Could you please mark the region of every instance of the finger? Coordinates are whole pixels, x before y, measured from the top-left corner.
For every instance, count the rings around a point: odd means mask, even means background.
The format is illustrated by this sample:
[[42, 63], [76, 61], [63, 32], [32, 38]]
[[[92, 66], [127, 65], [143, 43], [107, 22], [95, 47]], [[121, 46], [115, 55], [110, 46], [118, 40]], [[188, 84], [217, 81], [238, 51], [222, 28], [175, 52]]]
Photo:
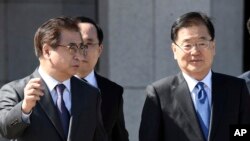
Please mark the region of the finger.
[[37, 89], [33, 89], [35, 88], [27, 90], [25, 92], [26, 95], [32, 95], [43, 96], [44, 94], [43, 90]]
[[32, 83], [42, 83], [42, 79], [40, 78], [32, 78], [32, 80], [31, 78], [29, 82]]
[[29, 85], [37, 84], [37, 86], [44, 84], [42, 83], [42, 79], [40, 78], [33, 78], [26, 84]]
[[30, 80], [25, 87], [25, 90], [33, 89], [37, 89], [44, 90], [44, 85], [41, 80], [40, 78], [34, 78]]
[[40, 96], [36, 95], [27, 95], [25, 98], [26, 101], [35, 102], [39, 100], [40, 100]]
[[43, 84], [37, 83], [32, 83], [28, 85], [28, 89], [35, 89], [44, 90]]

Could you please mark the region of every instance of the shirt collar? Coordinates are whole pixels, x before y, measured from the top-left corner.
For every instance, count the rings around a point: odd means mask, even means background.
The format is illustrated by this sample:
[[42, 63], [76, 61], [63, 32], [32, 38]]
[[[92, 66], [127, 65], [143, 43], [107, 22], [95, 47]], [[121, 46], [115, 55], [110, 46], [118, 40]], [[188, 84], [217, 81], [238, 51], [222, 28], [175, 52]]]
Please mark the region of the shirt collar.
[[95, 74], [93, 69], [85, 78], [85, 80], [87, 80], [89, 84], [90, 84], [96, 87], [97, 88], [98, 88], [96, 79]]
[[70, 90], [70, 79], [68, 79], [62, 82], [62, 83], [58, 81], [49, 75], [43, 70], [42, 69], [40, 66], [38, 69], [38, 71], [42, 78], [45, 82], [47, 86], [48, 87], [50, 92], [53, 91], [53, 90], [57, 84], [64, 84], [67, 90], [70, 92], [71, 88]]
[[211, 85], [212, 79], [211, 81], [212, 74], [211, 69], [208, 74], [207, 74], [203, 80], [199, 81], [198, 81], [195, 79], [191, 77], [183, 72], [182, 73], [184, 77], [184, 78], [187, 82], [190, 92], [191, 92], [193, 91], [195, 87], [198, 82], [203, 82], [211, 91]]
[[90, 83], [95, 79], [94, 70], [93, 70], [84, 78]]
[[[93, 69], [89, 74], [85, 77], [84, 78], [88, 83], [97, 88], [98, 88], [97, 82], [94, 71]], [[78, 77], [80, 76], [75, 75], [77, 78], [81, 79], [83, 78]]]

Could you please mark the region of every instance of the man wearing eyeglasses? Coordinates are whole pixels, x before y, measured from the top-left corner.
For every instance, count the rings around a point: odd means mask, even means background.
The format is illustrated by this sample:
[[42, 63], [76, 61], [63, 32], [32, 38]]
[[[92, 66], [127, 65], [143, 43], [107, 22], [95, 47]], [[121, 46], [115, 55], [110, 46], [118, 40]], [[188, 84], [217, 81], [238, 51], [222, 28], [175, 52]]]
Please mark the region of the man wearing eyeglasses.
[[171, 29], [172, 49], [174, 57], [178, 64], [181, 72], [176, 75], [167, 77], [155, 82], [146, 88], [147, 95], [142, 114], [139, 135], [139, 140], [142, 141], [229, 141], [230, 134], [229, 131], [230, 124], [250, 124], [250, 98], [244, 80], [235, 77], [213, 72], [211, 68], [215, 54], [215, 50], [214, 27], [208, 16], [202, 13], [196, 12], [189, 12], [179, 17], [173, 24]]
[[106, 134], [102, 122], [100, 112], [100, 94], [97, 89], [81, 81], [77, 78], [73, 76], [78, 70], [79, 64], [84, 52], [81, 36], [78, 27], [72, 19], [65, 17], [60, 17], [58, 18], [50, 19], [37, 29], [34, 39], [35, 53], [39, 60], [40, 64], [38, 68], [30, 75], [22, 79], [16, 80], [4, 85], [0, 91], [0, 133], [5, 137], [17, 141], [77, 141], [81, 140], [88, 141], [106, 141]]
[[95, 72], [94, 69], [101, 54], [103, 49], [103, 34], [102, 30], [92, 19], [85, 17], [77, 17], [76, 20], [80, 29], [82, 37], [86, 51], [83, 57], [80, 61], [79, 70], [78, 68], [77, 76], [100, 90], [102, 99], [101, 109], [103, 122], [105, 128], [108, 135], [108, 141], [128, 141], [128, 133], [125, 127], [125, 124], [123, 110], [123, 88], [119, 85], [104, 77]]
[[[244, 73], [239, 76], [241, 78], [245, 79], [245, 81], [246, 81], [249, 92], [250, 92], [250, 71], [248, 71]], [[247, 28], [250, 35], [250, 17], [247, 22]]]

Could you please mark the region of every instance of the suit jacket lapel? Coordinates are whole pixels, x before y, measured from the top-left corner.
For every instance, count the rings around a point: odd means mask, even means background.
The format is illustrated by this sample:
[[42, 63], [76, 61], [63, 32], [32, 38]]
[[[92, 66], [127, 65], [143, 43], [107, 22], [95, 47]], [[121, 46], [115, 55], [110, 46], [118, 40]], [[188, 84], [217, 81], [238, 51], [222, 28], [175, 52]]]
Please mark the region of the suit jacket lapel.
[[218, 128], [219, 123], [220, 123], [223, 112], [223, 110], [225, 106], [225, 102], [227, 98], [227, 90], [224, 89], [226, 88], [224, 80], [216, 73], [212, 73], [212, 96], [211, 113], [210, 129], [210, 133], [209, 137], [211, 141], [213, 138]]
[[[187, 136], [196, 134], [195, 135], [198, 140], [204, 140], [202, 132], [200, 127], [199, 124], [198, 118], [197, 118], [195, 110], [189, 89], [187, 83], [181, 73], [180, 72], [177, 76], [177, 79], [176, 84], [173, 84], [172, 93], [174, 97], [175, 103], [177, 104], [176, 109], [178, 110], [179, 108], [180, 113], [178, 114], [184, 114], [183, 118], [185, 118], [183, 121], [183, 119], [176, 122], [182, 122], [184, 123], [179, 123], [185, 126], [188, 126], [188, 128], [184, 128], [185, 132], [188, 133]], [[190, 133], [191, 131], [191, 135]]]
[[98, 87], [100, 90], [104, 90], [105, 87], [102, 86], [106, 84], [102, 83], [102, 79], [95, 71], [95, 75]]
[[[45, 85], [44, 96], [42, 96], [39, 102], [38, 102], [41, 107], [48, 117], [58, 132], [63, 139], [65, 139], [65, 135], [64, 135], [63, 131], [58, 114], [50, 93], [48, 88], [45, 82], [43, 80], [44, 87]], [[35, 77], [40, 77], [41, 79], [41, 77], [37, 70], [33, 73], [34, 78]]]
[[107, 89], [107, 84], [105, 83], [103, 78], [101, 77], [103, 76], [101, 76], [95, 72], [95, 75], [98, 87], [99, 90], [102, 98], [104, 98], [104, 95], [108, 95], [105, 93], [107, 93], [111, 90], [109, 89]]
[[[81, 114], [83, 107], [85, 107], [84, 105], [88, 99], [87, 98], [85, 93], [81, 94], [82, 92], [86, 92], [82, 89], [79, 89], [85, 86], [84, 85], [80, 83], [75, 83], [76, 79], [78, 80], [78, 78], [72, 77], [71, 80], [71, 94], [72, 94], [71, 96], [72, 100], [71, 115], [77, 116], [77, 115]], [[82, 103], [82, 106], [79, 106], [79, 103]], [[84, 81], [83, 83], [85, 83]]]

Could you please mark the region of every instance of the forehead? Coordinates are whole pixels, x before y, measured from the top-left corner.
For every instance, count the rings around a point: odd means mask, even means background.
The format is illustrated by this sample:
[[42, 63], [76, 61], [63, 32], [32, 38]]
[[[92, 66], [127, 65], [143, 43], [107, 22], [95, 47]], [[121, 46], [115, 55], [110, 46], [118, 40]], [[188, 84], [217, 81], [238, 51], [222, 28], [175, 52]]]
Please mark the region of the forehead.
[[89, 33], [93, 34], [97, 34], [97, 31], [94, 25], [90, 23], [79, 23], [78, 25], [82, 34], [91, 34]]
[[93, 24], [89, 23], [79, 23], [78, 25], [80, 29], [81, 35], [83, 40], [86, 41], [86, 40], [91, 42], [95, 42], [97, 39], [98, 41], [97, 30]]
[[71, 43], [81, 43], [81, 36], [79, 32], [77, 31], [75, 31], [63, 29], [64, 30], [61, 30], [60, 42]]
[[183, 27], [178, 30], [177, 35], [177, 41], [183, 41], [195, 39], [207, 39], [211, 38], [208, 31], [207, 27], [204, 25], [201, 24], [197, 25], [191, 25], [187, 27]]

